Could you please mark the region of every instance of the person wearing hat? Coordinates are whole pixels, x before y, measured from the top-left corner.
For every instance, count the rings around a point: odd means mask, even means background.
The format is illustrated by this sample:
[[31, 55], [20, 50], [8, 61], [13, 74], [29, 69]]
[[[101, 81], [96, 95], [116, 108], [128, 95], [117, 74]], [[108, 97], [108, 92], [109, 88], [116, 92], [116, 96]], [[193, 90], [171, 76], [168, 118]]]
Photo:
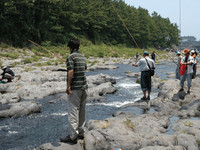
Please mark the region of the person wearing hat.
[[1, 73], [1, 76], [0, 81], [3, 81], [5, 78], [7, 81], [8, 82], [12, 82], [12, 80], [13, 80], [15, 76], [14, 72], [9, 68], [11, 67], [5, 66], [1, 66], [2, 71], [3, 69], [3, 73]]
[[88, 87], [85, 74], [86, 68], [87, 70], [86, 59], [79, 52], [80, 41], [77, 39], [74, 39], [70, 40], [67, 46], [69, 47], [70, 53], [67, 58], [67, 85], [66, 92], [68, 96], [67, 98], [68, 106], [68, 111], [69, 133], [65, 138], [61, 138], [60, 141], [62, 142], [76, 144], [78, 139], [83, 139], [84, 137], [84, 129], [86, 118], [86, 113], [85, 109], [86, 103], [87, 94], [86, 90]]
[[196, 53], [193, 49], [191, 52], [191, 56], [194, 58], [193, 71], [192, 78], [193, 80], [196, 76], [197, 62], [196, 56], [197, 58]]
[[[150, 68], [153, 69], [155, 69], [155, 65], [154, 61], [150, 58], [149, 57], [149, 53], [146, 51], [144, 51], [143, 54], [143, 58], [139, 60], [136, 64], [133, 64], [133, 66], [138, 67], [138, 66], [140, 67], [141, 75], [140, 81], [141, 85], [141, 88], [143, 92], [143, 97], [140, 99], [143, 101], [147, 101], [147, 103], [150, 99], [151, 87], [151, 79]], [[148, 92], [148, 96], [146, 95], [146, 91]]]
[[180, 71], [181, 75], [180, 80], [180, 84], [181, 88], [180, 88], [179, 92], [182, 91], [184, 91], [184, 82], [187, 78], [187, 88], [188, 86], [187, 94], [190, 94], [191, 83], [192, 81], [193, 67], [194, 61], [193, 57], [190, 56], [190, 51], [189, 49], [185, 49], [181, 52], [185, 55], [181, 60], [181, 66], [185, 66], [183, 65], [187, 66], [185, 67], [185, 71], [181, 71], [181, 68]]
[[180, 52], [178, 50], [177, 55], [178, 59], [176, 71], [176, 79], [179, 79], [180, 81], [180, 73], [179, 75], [180, 69], [180, 65], [182, 57]]

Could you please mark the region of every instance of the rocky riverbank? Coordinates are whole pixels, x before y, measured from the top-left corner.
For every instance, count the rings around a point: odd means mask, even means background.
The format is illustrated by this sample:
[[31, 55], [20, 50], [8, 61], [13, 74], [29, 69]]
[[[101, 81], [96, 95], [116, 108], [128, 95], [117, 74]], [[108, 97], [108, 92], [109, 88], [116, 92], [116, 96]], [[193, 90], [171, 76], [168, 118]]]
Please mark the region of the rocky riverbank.
[[[198, 74], [197, 78], [193, 80], [191, 91], [189, 95], [184, 92], [178, 92], [179, 88], [179, 81], [174, 79], [174, 73], [168, 73], [172, 79], [166, 80], [162, 80], [155, 76], [153, 78], [153, 87], [159, 89], [158, 97], [152, 100], [148, 103], [145, 102], [141, 103], [137, 102], [120, 106], [123, 108], [127, 108], [138, 107], [143, 109], [143, 114], [139, 115], [128, 112], [118, 111], [114, 113], [112, 118], [108, 118], [104, 120], [91, 120], [87, 122], [86, 131], [84, 140], [79, 140], [77, 145], [71, 145], [63, 143], [59, 143], [55, 144], [47, 143], [36, 148], [38, 150], [48, 150], [46, 149], [59, 150], [67, 149], [74, 150], [99, 150], [116, 148], [120, 148], [123, 150], [186, 150], [198, 150], [200, 145], [200, 98], [199, 93], [200, 73], [198, 69]], [[12, 83], [4, 84], [0, 84], [0, 118], [11, 117], [17, 117], [30, 114], [35, 112], [40, 113], [40, 105], [35, 102], [35, 99], [37, 99], [58, 93], [64, 93], [66, 88], [66, 73], [61, 65], [59, 66], [54, 66], [32, 67], [34, 70], [26, 72], [27, 67], [31, 68], [31, 64], [24, 66], [18, 66], [12, 68], [17, 75], [21, 74], [21, 78], [15, 79]], [[87, 78], [89, 86], [88, 93], [89, 97], [88, 98], [89, 101], [99, 101], [104, 99], [103, 95], [109, 93], [113, 93], [117, 90], [113, 85], [116, 81], [110, 76], [103, 74], [99, 74], [94, 76], [88, 76]], [[121, 63], [128, 64], [132, 63], [131, 59], [116, 58], [110, 59], [98, 59], [98, 63], [91, 65], [97, 59], [90, 58], [89, 70], [104, 69], [116, 69], [115, 63]], [[126, 72], [127, 76], [137, 78], [140, 76], [136, 73]], [[61, 98], [65, 99], [65, 95]], [[55, 99], [52, 103], [56, 101]]]
[[[161, 80], [156, 77], [153, 78], [154, 88], [157, 87], [160, 91], [157, 98], [153, 99], [148, 103], [144, 102], [141, 103], [137, 102], [131, 104], [127, 104], [121, 107], [127, 108], [130, 107], [139, 107], [145, 112], [141, 115], [137, 115], [129, 112], [125, 112], [119, 111], [114, 114], [112, 118], [108, 118], [104, 120], [92, 120], [88, 121], [84, 140], [79, 140], [77, 144], [72, 146], [64, 143], [60, 143], [56, 146], [54, 146], [50, 143], [45, 144], [38, 147], [37, 150], [42, 150], [53, 149], [57, 150], [61, 149], [82, 150], [106, 150], [114, 148], [120, 148], [123, 150], [186, 150], [184, 149], [193, 150], [199, 150], [200, 144], [200, 97], [199, 93], [200, 77], [198, 71], [198, 76], [194, 79], [191, 90], [191, 94], [187, 94], [184, 92], [179, 92], [179, 80], [173, 79], [165, 80]], [[135, 74], [132, 75], [135, 77]]]

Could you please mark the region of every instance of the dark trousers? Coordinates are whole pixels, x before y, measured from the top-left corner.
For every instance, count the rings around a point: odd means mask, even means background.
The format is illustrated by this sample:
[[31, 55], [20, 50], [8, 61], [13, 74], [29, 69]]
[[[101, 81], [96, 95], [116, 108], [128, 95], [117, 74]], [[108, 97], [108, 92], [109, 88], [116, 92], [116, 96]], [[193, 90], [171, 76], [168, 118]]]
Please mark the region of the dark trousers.
[[149, 71], [142, 71], [141, 74], [141, 81], [140, 79], [141, 87], [142, 91], [148, 90], [146, 91], [151, 91], [151, 76]]

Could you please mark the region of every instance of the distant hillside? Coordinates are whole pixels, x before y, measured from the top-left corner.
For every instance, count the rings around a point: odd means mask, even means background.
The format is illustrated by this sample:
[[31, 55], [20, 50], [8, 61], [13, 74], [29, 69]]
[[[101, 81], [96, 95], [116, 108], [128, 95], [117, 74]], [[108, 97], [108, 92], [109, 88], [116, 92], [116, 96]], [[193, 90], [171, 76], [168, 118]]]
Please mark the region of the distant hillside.
[[168, 18], [163, 18], [155, 12], [151, 16], [146, 9], [133, 7], [126, 4], [121, 0], [47, 0], [10, 0], [8, 1], [0, 1], [0, 42], [22, 47], [28, 44], [27, 40], [30, 39], [38, 43], [49, 41], [51, 45], [65, 44], [70, 38], [76, 37], [89, 40], [96, 44], [104, 43], [113, 45], [118, 44], [124, 44], [130, 47], [136, 47], [117, 15], [112, 6], [113, 5], [121, 16], [138, 44], [140, 48], [155, 47], [170, 47], [175, 44], [178, 44], [179, 38], [179, 33], [177, 25], [170, 22]]

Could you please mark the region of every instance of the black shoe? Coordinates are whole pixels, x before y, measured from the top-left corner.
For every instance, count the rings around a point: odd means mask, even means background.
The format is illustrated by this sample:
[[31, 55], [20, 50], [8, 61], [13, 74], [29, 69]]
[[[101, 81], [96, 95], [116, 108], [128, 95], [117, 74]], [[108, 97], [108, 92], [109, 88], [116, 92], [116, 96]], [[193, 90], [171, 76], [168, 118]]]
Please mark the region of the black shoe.
[[69, 137], [71, 136], [69, 134], [68, 136], [64, 138], [60, 138], [60, 142], [69, 143], [76, 144], [77, 142], [77, 138], [73, 140]]
[[148, 102], [150, 100], [150, 96], [148, 96], [147, 98]]
[[187, 94], [190, 94], [190, 91], [187, 91]]
[[141, 100], [147, 100], [147, 98], [146, 97], [142, 97]]
[[180, 92], [185, 90], [183, 89], [182, 87], [179, 91]]
[[84, 135], [78, 135], [78, 139], [84, 140], [82, 139], [84, 139]]

